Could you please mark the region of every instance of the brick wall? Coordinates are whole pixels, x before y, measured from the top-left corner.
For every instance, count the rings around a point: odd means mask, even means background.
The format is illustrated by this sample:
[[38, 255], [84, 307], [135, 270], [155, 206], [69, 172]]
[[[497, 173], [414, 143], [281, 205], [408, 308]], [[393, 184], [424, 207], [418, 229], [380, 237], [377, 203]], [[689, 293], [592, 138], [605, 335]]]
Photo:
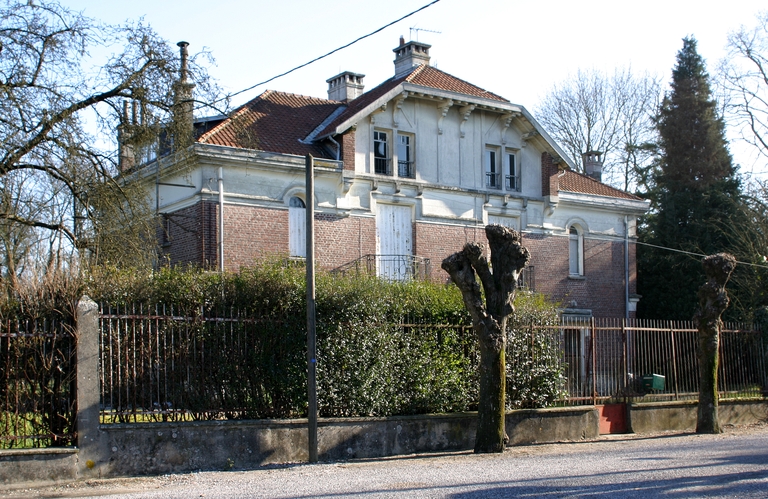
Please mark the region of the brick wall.
[[[531, 265], [535, 266], [535, 289], [568, 307], [575, 301], [575, 308], [590, 309], [595, 317], [624, 317], [625, 309], [624, 298], [625, 294], [624, 281], [624, 241], [607, 241], [584, 238], [584, 278], [569, 278], [568, 244], [569, 239], [565, 237], [556, 237], [539, 234], [524, 234], [524, 244], [532, 254]], [[630, 245], [630, 271], [634, 263], [634, 245]], [[634, 274], [630, 272], [630, 293], [634, 292]]]
[[[523, 242], [532, 254], [531, 265], [535, 266], [535, 290], [567, 306], [576, 301], [576, 308], [589, 309], [598, 317], [624, 317], [624, 242], [584, 239], [584, 279], [575, 279], [568, 276], [568, 238], [524, 233]], [[289, 239], [288, 210], [226, 205], [225, 210], [225, 265], [232, 271], [269, 255], [288, 255]], [[168, 243], [162, 250], [173, 264], [188, 263], [216, 268], [217, 262], [217, 234], [218, 204], [211, 202], [203, 202], [170, 215]], [[331, 214], [315, 213], [316, 258], [319, 267], [331, 269], [376, 251], [376, 230], [374, 217], [341, 217]], [[487, 243], [483, 226], [456, 226], [415, 222], [413, 226], [413, 250], [415, 255], [430, 258], [432, 280], [446, 283], [450, 278], [440, 267], [442, 260], [472, 240]], [[635, 245], [630, 245], [630, 294], [636, 290]]]
[[289, 251], [289, 218], [287, 209], [258, 208], [247, 206], [225, 205], [225, 225], [224, 229], [225, 239], [225, 267], [229, 270], [235, 270], [242, 266], [252, 265], [256, 260], [271, 255], [280, 255], [287, 256]]
[[341, 153], [340, 158], [343, 162], [343, 169], [353, 171], [355, 170], [355, 131], [351, 130], [341, 136], [339, 142], [341, 149]]
[[218, 207], [216, 203], [202, 202], [197, 204], [165, 215], [158, 232], [158, 237], [161, 243], [161, 258], [175, 265], [194, 265], [206, 267], [215, 267], [217, 262], [217, 251], [216, 244], [218, 236], [217, 224], [218, 216]]
[[416, 222], [414, 226], [413, 247], [414, 254], [431, 259], [431, 279], [437, 282], [447, 282], [449, 278], [448, 274], [440, 267], [442, 260], [451, 254], [461, 250], [467, 242], [478, 241], [487, 242], [484, 231], [484, 226], [451, 226]]
[[315, 217], [315, 232], [316, 260], [321, 268], [332, 269], [368, 254], [374, 254], [376, 250], [376, 236], [375, 219], [371, 217], [339, 217], [334, 215], [318, 213]]
[[558, 167], [554, 163], [552, 156], [548, 152], [543, 152], [541, 158], [542, 192], [542, 196], [557, 195], [558, 193], [558, 178], [554, 175], [558, 173]]

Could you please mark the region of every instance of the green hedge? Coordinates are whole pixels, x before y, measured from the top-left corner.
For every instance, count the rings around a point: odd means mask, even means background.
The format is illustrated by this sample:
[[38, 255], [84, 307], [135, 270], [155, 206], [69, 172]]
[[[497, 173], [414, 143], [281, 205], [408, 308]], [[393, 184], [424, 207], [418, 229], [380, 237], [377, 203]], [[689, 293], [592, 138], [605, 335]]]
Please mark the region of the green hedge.
[[[319, 273], [316, 292], [318, 363], [318, 401], [321, 416], [382, 416], [404, 414], [458, 412], [477, 408], [477, 348], [469, 317], [456, 286], [417, 281], [395, 283], [364, 275], [342, 277]], [[177, 314], [213, 316], [231, 314], [234, 309], [241, 317], [258, 318], [258, 325], [245, 325], [249, 347], [243, 352], [223, 344], [218, 337], [223, 334], [214, 327], [200, 325], [196, 334], [210, 346], [206, 361], [215, 366], [200, 375], [200, 389], [179, 386], [174, 407], [186, 406], [193, 411], [220, 408], [219, 417], [298, 417], [306, 414], [305, 291], [303, 267], [272, 261], [224, 274], [166, 269], [145, 274], [104, 270], [88, 279], [88, 292], [93, 299], [114, 305], [173, 303]], [[555, 321], [555, 307], [536, 295], [521, 294], [517, 301], [517, 319], [512, 324], [509, 337], [508, 390], [510, 407], [541, 407], [554, 403], [562, 393], [563, 369], [559, 366], [557, 342], [547, 337], [532, 338], [526, 325], [533, 321]]]

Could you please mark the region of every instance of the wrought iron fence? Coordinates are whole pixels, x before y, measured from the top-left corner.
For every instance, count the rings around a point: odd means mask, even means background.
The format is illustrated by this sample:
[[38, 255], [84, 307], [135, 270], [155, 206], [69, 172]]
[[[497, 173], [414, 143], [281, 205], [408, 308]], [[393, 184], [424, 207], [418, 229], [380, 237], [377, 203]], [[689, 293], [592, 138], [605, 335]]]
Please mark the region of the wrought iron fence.
[[73, 323], [62, 320], [13, 318], [0, 321], [0, 448], [29, 448], [67, 446], [73, 444], [75, 431], [75, 343]]
[[[560, 326], [541, 326], [540, 329], [560, 334], [562, 358], [567, 374], [568, 396], [563, 402], [568, 404], [595, 403], [612, 399], [641, 400], [685, 400], [698, 398], [698, 361], [696, 353], [697, 330], [692, 322], [564, 318]], [[760, 397], [768, 396], [768, 372], [766, 364], [766, 346], [762, 334], [753, 327], [740, 324], [725, 324], [720, 335], [718, 386], [721, 398]], [[653, 387], [653, 375], [658, 383]]]
[[100, 361], [102, 422], [130, 422], [285, 417], [295, 415], [298, 409], [292, 406], [296, 395], [282, 389], [291, 385], [289, 377], [303, 374], [302, 365], [305, 318], [241, 317], [235, 312], [206, 316], [200, 311], [183, 313], [170, 307], [158, 306], [151, 309], [140, 307], [113, 308], [102, 305], [100, 316]]
[[[245, 418], [298, 417], [305, 412], [305, 317], [242, 317], [234, 311], [224, 315], [186, 314], [159, 307], [152, 309], [101, 309], [102, 422], [127, 422]], [[696, 329], [689, 323], [655, 322], [614, 319], [576, 319], [566, 317], [554, 325], [531, 324], [520, 330], [508, 352], [508, 390], [515, 407], [594, 404], [610, 401], [695, 399], [698, 394], [698, 365], [696, 357]], [[458, 392], [475, 390], [478, 353], [470, 325], [419, 324], [409, 319], [394, 324], [330, 323], [318, 326], [339, 331], [355, 329], [355, 334], [325, 338], [325, 376], [338, 376], [322, 396], [327, 414], [346, 415], [375, 412], [347, 392], [361, 386], [379, 393], [391, 390], [399, 378], [408, 378], [408, 371], [430, 372], [437, 364], [461, 366], [459, 370], [428, 386], [394, 394], [402, 410], [417, 411], [434, 403], [435, 398], [450, 399], [444, 411], [467, 402], [450, 398]], [[751, 328], [729, 324], [721, 332], [719, 388], [722, 399], [738, 397], [765, 398], [768, 394], [768, 372], [766, 368], [766, 348], [761, 333]], [[400, 365], [397, 359], [408, 349], [417, 348], [420, 365]], [[664, 386], [645, 386], [643, 378], [651, 375], [664, 376]]]

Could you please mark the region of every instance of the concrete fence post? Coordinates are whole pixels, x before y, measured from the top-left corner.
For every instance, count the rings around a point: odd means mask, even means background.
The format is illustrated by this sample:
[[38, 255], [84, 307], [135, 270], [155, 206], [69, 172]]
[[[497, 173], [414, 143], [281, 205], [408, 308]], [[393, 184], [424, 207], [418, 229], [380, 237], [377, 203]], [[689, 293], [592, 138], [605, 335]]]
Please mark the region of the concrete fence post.
[[93, 478], [102, 476], [109, 459], [105, 438], [99, 428], [100, 397], [99, 376], [99, 320], [98, 305], [86, 295], [79, 300], [77, 308], [77, 444], [79, 449], [78, 458], [78, 477]]

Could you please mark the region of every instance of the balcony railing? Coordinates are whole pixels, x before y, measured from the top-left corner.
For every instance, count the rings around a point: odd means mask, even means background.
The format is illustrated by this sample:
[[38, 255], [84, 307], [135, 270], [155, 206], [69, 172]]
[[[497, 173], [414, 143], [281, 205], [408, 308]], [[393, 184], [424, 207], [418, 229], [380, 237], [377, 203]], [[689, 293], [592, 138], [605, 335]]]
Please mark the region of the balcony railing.
[[490, 189], [502, 189], [501, 177], [501, 173], [486, 172], [486, 187]]
[[402, 178], [415, 178], [415, 170], [413, 161], [398, 161], [398, 176]]
[[374, 158], [374, 172], [377, 174], [388, 175], [392, 174], [390, 166], [391, 162], [390, 158], [380, 158], [376, 157], [378, 158]]
[[345, 275], [349, 273], [363, 273], [369, 275], [377, 275], [386, 279], [399, 281], [413, 279], [428, 280], [431, 272], [430, 259], [413, 255], [389, 255], [369, 254], [333, 269], [332, 274]]
[[520, 181], [518, 176], [507, 175], [506, 178], [506, 189], [508, 190], [515, 191], [519, 190], [520, 185]]

